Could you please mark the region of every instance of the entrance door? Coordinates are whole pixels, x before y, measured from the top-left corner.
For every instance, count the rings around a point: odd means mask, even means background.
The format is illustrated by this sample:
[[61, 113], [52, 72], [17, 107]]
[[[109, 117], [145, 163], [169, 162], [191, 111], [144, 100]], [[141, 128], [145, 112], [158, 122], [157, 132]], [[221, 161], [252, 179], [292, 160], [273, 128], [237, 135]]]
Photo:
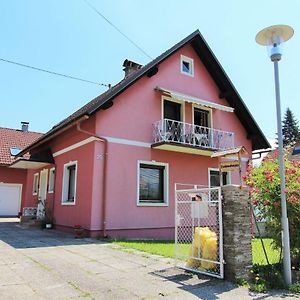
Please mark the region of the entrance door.
[[40, 177], [39, 188], [38, 199], [39, 201], [37, 211], [37, 219], [42, 220], [45, 218], [45, 209], [46, 201], [47, 189], [48, 171], [47, 169], [40, 171]]

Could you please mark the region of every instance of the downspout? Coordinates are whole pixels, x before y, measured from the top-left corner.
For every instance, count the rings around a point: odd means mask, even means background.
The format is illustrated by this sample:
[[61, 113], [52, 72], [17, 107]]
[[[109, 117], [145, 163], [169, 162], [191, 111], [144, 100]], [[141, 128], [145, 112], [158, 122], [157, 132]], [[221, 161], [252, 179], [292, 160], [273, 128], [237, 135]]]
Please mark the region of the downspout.
[[55, 225], [54, 222], [54, 217], [55, 201], [55, 195], [56, 187], [55, 189], [56, 176], [57, 166], [55, 162], [54, 166], [55, 170], [54, 168], [54, 180], [53, 187], [52, 202], [52, 221], [53, 225]]
[[[76, 123], [77, 128], [76, 126], [77, 131], [81, 132], [94, 137], [98, 139], [99, 142], [103, 142], [104, 144], [104, 154], [103, 158], [104, 160], [103, 165], [102, 190], [102, 213], [103, 231], [103, 236], [107, 238], [106, 229], [106, 194], [107, 178], [106, 173], [107, 175], [107, 160], [106, 155], [107, 157], [108, 142], [106, 138], [96, 135], [96, 134], [83, 129], [80, 127], [82, 120]], [[86, 116], [86, 120], [90, 117]]]

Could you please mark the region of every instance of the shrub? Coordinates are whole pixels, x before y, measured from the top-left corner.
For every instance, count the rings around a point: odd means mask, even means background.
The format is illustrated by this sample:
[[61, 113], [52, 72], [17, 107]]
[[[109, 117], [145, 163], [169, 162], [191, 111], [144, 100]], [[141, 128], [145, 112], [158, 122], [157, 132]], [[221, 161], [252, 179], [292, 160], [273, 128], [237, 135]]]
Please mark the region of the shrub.
[[[244, 180], [250, 188], [250, 192], [252, 196], [252, 203], [258, 213], [259, 218], [266, 220], [266, 228], [269, 234], [274, 240], [276, 247], [281, 248], [281, 207], [280, 184], [280, 179], [278, 161], [278, 151], [275, 151], [264, 159], [259, 167], [248, 166]], [[290, 232], [291, 250], [295, 267], [300, 267], [300, 211], [300, 162], [294, 161], [290, 161], [287, 159], [288, 153], [287, 149], [284, 159], [285, 168], [287, 209], [288, 213]]]
[[291, 291], [293, 293], [300, 293], [300, 283], [298, 282], [296, 283], [295, 283], [289, 286], [289, 291]]
[[286, 285], [283, 278], [282, 273], [282, 266], [279, 264], [274, 264], [272, 265], [253, 265], [251, 272], [250, 279], [250, 290], [257, 292], [265, 292], [269, 289], [277, 289], [286, 288]]

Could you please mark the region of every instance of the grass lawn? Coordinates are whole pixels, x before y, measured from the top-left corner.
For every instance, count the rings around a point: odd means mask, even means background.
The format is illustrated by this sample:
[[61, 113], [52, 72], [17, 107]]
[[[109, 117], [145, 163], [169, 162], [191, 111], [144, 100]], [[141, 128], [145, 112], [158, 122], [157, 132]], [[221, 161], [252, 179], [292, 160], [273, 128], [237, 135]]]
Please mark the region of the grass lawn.
[[[260, 239], [253, 239], [252, 242], [252, 250], [253, 262], [254, 264], [267, 265], [267, 262], [265, 257]], [[280, 254], [280, 250], [274, 249], [271, 244], [273, 240], [269, 238], [264, 238], [263, 240], [264, 244], [270, 264], [278, 263], [279, 262]]]
[[[131, 248], [153, 254], [161, 255], [161, 256], [174, 258], [175, 246], [173, 241], [163, 241], [153, 240], [149, 241], [139, 240], [121, 240], [112, 242], [114, 243], [127, 248]], [[253, 239], [252, 242], [252, 247], [253, 263], [256, 264], [266, 265], [267, 264], [261, 244], [260, 239]], [[279, 259], [280, 251], [273, 249], [271, 245], [272, 239], [263, 239], [268, 257], [270, 263], [278, 263]], [[180, 245], [181, 253], [188, 253], [191, 246], [190, 244]]]

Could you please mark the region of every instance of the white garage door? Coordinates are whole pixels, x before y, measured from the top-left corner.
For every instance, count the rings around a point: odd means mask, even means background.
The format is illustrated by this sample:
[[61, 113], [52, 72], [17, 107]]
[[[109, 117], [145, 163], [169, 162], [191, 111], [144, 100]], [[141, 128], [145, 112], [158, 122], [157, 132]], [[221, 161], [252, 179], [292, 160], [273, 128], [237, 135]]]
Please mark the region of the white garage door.
[[0, 183], [0, 216], [17, 216], [20, 210], [21, 195], [22, 185], [20, 184], [10, 184]]

